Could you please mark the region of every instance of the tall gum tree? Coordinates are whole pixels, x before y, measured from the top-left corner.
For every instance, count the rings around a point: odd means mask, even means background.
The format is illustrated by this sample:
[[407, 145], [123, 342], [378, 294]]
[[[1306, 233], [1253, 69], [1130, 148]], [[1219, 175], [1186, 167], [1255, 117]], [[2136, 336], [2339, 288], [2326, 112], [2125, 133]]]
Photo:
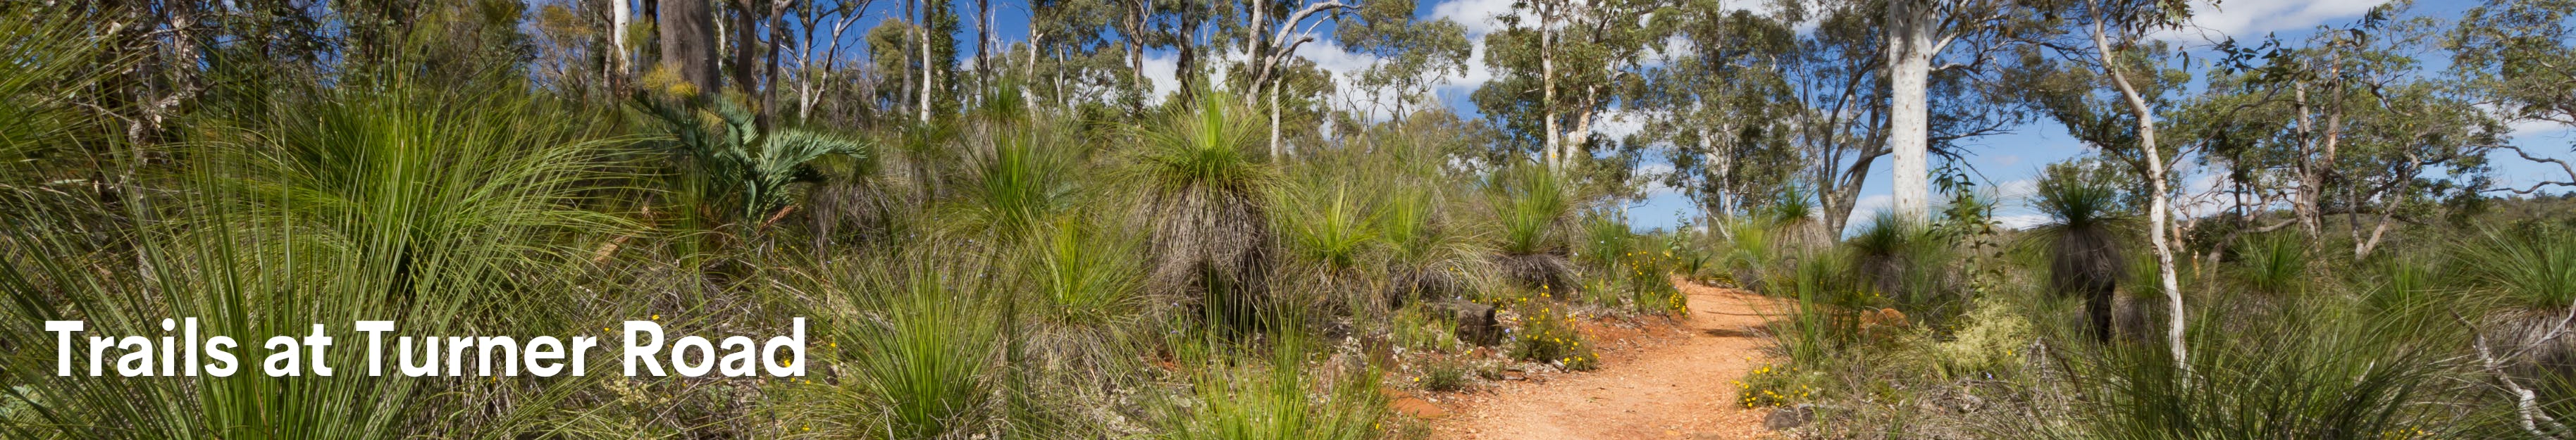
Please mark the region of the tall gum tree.
[[[2135, 169], [2149, 184], [2149, 237], [2158, 272], [2159, 288], [2167, 300], [2167, 343], [2176, 368], [2189, 372], [2188, 349], [2185, 339], [2187, 310], [2179, 282], [2171, 229], [2174, 213], [2169, 159], [2158, 139], [2158, 108], [2148, 87], [2161, 82], [2185, 82], [2163, 77], [2148, 49], [2160, 45], [2143, 43], [2151, 32], [2178, 27], [2188, 22], [2191, 9], [2186, 0], [2086, 0], [2075, 2], [2067, 13], [2076, 34], [2083, 35], [2091, 45], [2063, 53], [2098, 68], [2102, 74], [2100, 82], [2112, 89], [2134, 126], [2131, 134], [2137, 156]], [[2184, 153], [2177, 150], [2172, 156], [2179, 157]]]
[[2010, 31], [2015, 14], [2023, 12], [2007, 0], [1885, 0], [1883, 25], [1887, 75], [1889, 86], [1888, 145], [1893, 158], [1891, 178], [1895, 210], [1903, 217], [1919, 222], [1929, 222], [1930, 185], [1929, 152], [1931, 145], [1930, 78], [1936, 71], [1972, 67], [1983, 63], [1993, 45], [1975, 45], [1979, 50], [1967, 55], [1968, 63], [1933, 64], [1943, 53], [1960, 41], [1986, 38]]
[[1497, 77], [1473, 92], [1472, 101], [1512, 137], [1512, 141], [1538, 144], [1543, 164], [1559, 173], [1573, 171], [1587, 154], [1592, 124], [1607, 110], [1618, 106], [1618, 98], [1638, 82], [1634, 71], [1651, 44], [1660, 42], [1655, 18], [1664, 5], [1647, 0], [1521, 0], [1514, 3], [1515, 14], [1496, 16], [1503, 27], [1487, 35], [1485, 61]]
[[[2464, 13], [2446, 44], [2453, 51], [2452, 69], [2482, 95], [2482, 102], [2512, 121], [2555, 123], [2563, 127], [2576, 127], [2576, 25], [2569, 22], [2576, 17], [2576, 0], [2491, 0]], [[2536, 180], [2522, 186], [2494, 187], [2491, 191], [2531, 195], [2550, 188], [2576, 189], [2576, 168], [2565, 159], [2536, 155], [2512, 145], [2501, 145], [2526, 160], [2558, 168], [2562, 177]]]

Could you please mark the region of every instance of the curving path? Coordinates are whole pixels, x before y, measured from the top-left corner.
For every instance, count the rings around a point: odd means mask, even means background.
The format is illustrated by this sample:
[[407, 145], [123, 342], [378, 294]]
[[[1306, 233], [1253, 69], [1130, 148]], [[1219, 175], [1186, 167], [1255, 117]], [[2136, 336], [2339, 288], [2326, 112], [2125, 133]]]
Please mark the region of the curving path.
[[1753, 439], [1770, 437], [1761, 420], [1768, 410], [1749, 410], [1735, 404], [1738, 390], [1733, 381], [1765, 361], [1762, 349], [1766, 343], [1755, 331], [1777, 302], [1748, 292], [1675, 281], [1688, 296], [1691, 314], [1673, 327], [1655, 327], [1660, 335], [1637, 339], [1641, 346], [1605, 353], [1602, 368], [1591, 372], [1551, 375], [1543, 381], [1507, 381], [1489, 391], [1441, 396], [1449, 414], [1434, 421], [1435, 439], [1475, 440], [1642, 439]]

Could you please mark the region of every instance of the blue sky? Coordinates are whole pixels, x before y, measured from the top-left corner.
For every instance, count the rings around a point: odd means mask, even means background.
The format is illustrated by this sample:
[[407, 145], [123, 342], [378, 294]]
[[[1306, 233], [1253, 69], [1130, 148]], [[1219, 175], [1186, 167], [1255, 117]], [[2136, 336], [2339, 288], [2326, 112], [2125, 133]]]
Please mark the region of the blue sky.
[[[2269, 33], [2293, 42], [2314, 33], [2318, 25], [2339, 26], [2356, 20], [2383, 0], [2228, 0], [2215, 7], [2199, 1], [2193, 29], [2169, 33], [2161, 38], [2188, 46], [2203, 47], [2231, 36], [2241, 40], [2256, 40]], [[1983, 184], [2007, 197], [1998, 215], [2009, 225], [2027, 225], [2040, 219], [2022, 201], [2033, 176], [2047, 164], [2090, 153], [2054, 123], [2043, 121], [2012, 127], [2010, 133], [1971, 140], [1968, 161]], [[1438, 99], [1463, 115], [1479, 114], [1467, 96], [1491, 76], [1482, 65], [1481, 38], [1499, 25], [1491, 17], [1510, 13], [1511, 0], [1418, 0], [1417, 17], [1428, 19], [1448, 18], [1464, 25], [1479, 48], [1468, 73], [1447, 77], [1433, 89]], [[1642, 202], [1629, 207], [1632, 225], [1641, 229], [1668, 228], [1699, 215], [1686, 198], [1669, 190], [1659, 190]], [[1374, 57], [1346, 52], [1332, 41], [1328, 25], [1318, 30], [1318, 41], [1301, 47], [1298, 54], [1345, 79], [1374, 62]], [[2514, 143], [2539, 155], [2575, 159], [2569, 148], [2576, 138], [2567, 127], [2550, 124], [2523, 124], [2516, 126]], [[993, 3], [995, 39], [1006, 43], [1025, 40], [1029, 13], [1021, 0], [998, 0]], [[1878, 160], [1871, 169], [1853, 216], [1863, 219], [1889, 204], [1888, 160]], [[2528, 162], [2507, 153], [2494, 158], [2497, 182], [2508, 185], [2554, 175], [2556, 167]], [[1167, 91], [1178, 86], [1172, 75], [1175, 56], [1168, 52], [1148, 54], [1146, 75]], [[2407, 15], [2453, 19], [2471, 6], [2470, 2], [2433, 1], [2416, 4]], [[1613, 119], [1596, 123], [1596, 132], [1614, 138], [1636, 130], [1636, 124]], [[900, 17], [903, 2], [880, 1], [870, 7], [871, 15]], [[972, 56], [974, 24], [968, 23], [960, 39], [961, 55]], [[959, 13], [972, 20], [973, 2], [958, 3]], [[2211, 180], [2186, 178], [2185, 187], [2207, 185]], [[2437, 69], [2442, 65], [2436, 54], [2424, 60]], [[871, 17], [859, 25], [864, 28], [883, 20]], [[1361, 97], [1345, 96], [1342, 102], [1362, 102]], [[1766, 3], [1758, 0], [1735, 1], [1747, 5]]]

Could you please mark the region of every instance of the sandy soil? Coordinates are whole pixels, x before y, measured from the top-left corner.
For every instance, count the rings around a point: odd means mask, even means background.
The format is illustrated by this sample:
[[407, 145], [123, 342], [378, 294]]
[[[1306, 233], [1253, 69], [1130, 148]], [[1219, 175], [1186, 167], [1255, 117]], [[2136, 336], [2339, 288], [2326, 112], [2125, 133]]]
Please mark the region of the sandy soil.
[[[1592, 336], [1606, 346], [1630, 346], [1605, 352], [1602, 367], [1592, 372], [1538, 375], [1527, 380], [1508, 380], [1482, 391], [1434, 396], [1446, 414], [1433, 421], [1434, 439], [1476, 440], [1639, 439], [1753, 439], [1771, 436], [1761, 423], [1768, 409], [1748, 410], [1734, 403], [1739, 389], [1732, 382], [1763, 361], [1762, 340], [1753, 332], [1764, 320], [1759, 316], [1777, 303], [1751, 293], [1680, 282], [1692, 311], [1686, 319], [1674, 319], [1671, 325], [1647, 326], [1641, 334]], [[1623, 336], [1625, 342], [1608, 342]]]

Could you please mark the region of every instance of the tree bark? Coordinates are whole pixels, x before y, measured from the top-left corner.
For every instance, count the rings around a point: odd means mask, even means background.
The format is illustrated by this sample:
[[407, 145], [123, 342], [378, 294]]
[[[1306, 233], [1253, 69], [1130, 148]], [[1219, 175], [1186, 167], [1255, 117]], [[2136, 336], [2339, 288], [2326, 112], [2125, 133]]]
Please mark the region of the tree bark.
[[695, 87], [699, 93], [715, 93], [720, 85], [714, 49], [712, 13], [709, 2], [702, 0], [659, 0], [658, 26], [661, 37], [662, 65], [678, 74], [683, 81]]
[[2097, 21], [2093, 26], [2093, 39], [2104, 69], [2128, 106], [2136, 121], [2138, 143], [2146, 160], [2146, 177], [2150, 184], [2150, 237], [2154, 256], [2158, 263], [2160, 286], [2168, 300], [2168, 322], [2167, 337], [2171, 355], [2178, 369], [2188, 375], [2190, 370], [2185, 335], [2187, 310], [2184, 306], [2173, 256], [2173, 249], [2168, 239], [2171, 205], [2164, 162], [2157, 146], [2155, 112], [2118, 66], [2119, 62], [2108, 41], [2105, 26]]
[[1889, 0], [1886, 18], [1890, 26], [1886, 40], [1891, 89], [1888, 142], [1894, 156], [1891, 179], [1896, 214], [1905, 219], [1920, 223], [1929, 222], [1928, 117], [1928, 97], [1927, 86], [1933, 55], [1933, 19], [1924, 0]]
[[748, 99], [756, 96], [758, 80], [756, 70], [759, 65], [759, 42], [757, 31], [760, 14], [758, 10], [759, 0], [741, 0], [736, 3], [736, 10], [731, 16], [730, 25], [732, 33], [730, 44], [732, 50], [730, 66], [731, 84]]
[[627, 0], [610, 0], [611, 8], [611, 40], [614, 51], [611, 67], [613, 76], [621, 81], [631, 73], [631, 58], [627, 32], [630, 25], [631, 15], [630, 6]]
[[1542, 103], [1544, 125], [1543, 142], [1545, 164], [1550, 172], [1559, 172], [1562, 168], [1560, 149], [1558, 111], [1556, 107], [1556, 78], [1554, 74], [1554, 56], [1553, 45], [1555, 17], [1553, 7], [1549, 7], [1542, 11], [1542, 22], [1540, 46], [1541, 53]]
[[936, 88], [936, 79], [935, 60], [932, 59], [931, 44], [928, 28], [929, 12], [927, 7], [920, 8], [919, 17], [916, 21], [916, 46], [918, 47], [921, 73], [918, 91], [917, 114], [917, 122], [925, 124], [930, 123], [932, 90]]

